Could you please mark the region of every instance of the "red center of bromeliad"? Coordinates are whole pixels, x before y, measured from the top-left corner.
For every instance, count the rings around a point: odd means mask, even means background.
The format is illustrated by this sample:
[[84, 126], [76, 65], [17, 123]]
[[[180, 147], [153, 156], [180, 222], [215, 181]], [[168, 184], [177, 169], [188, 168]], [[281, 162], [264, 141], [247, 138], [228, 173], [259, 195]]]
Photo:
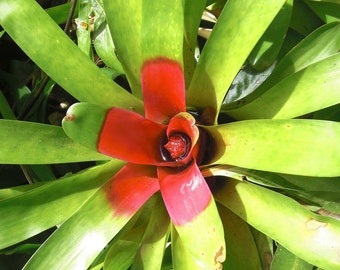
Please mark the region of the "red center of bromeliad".
[[174, 134], [169, 137], [168, 141], [164, 146], [164, 147], [169, 153], [172, 159], [176, 161], [181, 159], [185, 157], [188, 153], [189, 147], [189, 143], [187, 138], [181, 134]]

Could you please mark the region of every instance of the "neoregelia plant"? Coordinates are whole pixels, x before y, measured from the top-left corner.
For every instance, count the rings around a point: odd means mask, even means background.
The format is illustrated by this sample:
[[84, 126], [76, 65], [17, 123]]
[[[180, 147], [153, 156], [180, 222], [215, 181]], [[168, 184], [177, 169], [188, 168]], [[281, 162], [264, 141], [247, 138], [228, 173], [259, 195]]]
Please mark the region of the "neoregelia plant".
[[[340, 5], [333, 1], [248, 1], [244, 0], [214, 1], [161, 1], [107, 0], [78, 1], [76, 6], [77, 46], [56, 24], [65, 22], [71, 4], [61, 5], [45, 11], [34, 0], [0, 1], [0, 23], [4, 30], [36, 65], [50, 77], [36, 84], [44, 89], [42, 96], [48, 97], [54, 81], [79, 101], [69, 108], [61, 126], [47, 124], [35, 115], [27, 115], [27, 102], [38, 104], [34, 91], [25, 99], [0, 97], [0, 164], [19, 164], [38, 174], [34, 184], [0, 189], [0, 248], [6, 253], [20, 251], [25, 240], [50, 228], [56, 228], [25, 264], [24, 269], [219, 269], [295, 269], [296, 265], [309, 269], [315, 266], [325, 269], [338, 269], [340, 265], [340, 232], [339, 209], [340, 187], [340, 126], [339, 122], [340, 80], [340, 30], [339, 17], [333, 10], [340, 10]], [[87, 169], [49, 181], [43, 178], [54, 174], [46, 164], [75, 163], [93, 161]], [[205, 44], [197, 45], [197, 34], [204, 10], [216, 15], [217, 21]], [[23, 93], [7, 73], [6, 79], [14, 97]], [[126, 90], [112, 80], [122, 74], [130, 84]], [[98, 56], [105, 66], [98, 68], [93, 61]]]

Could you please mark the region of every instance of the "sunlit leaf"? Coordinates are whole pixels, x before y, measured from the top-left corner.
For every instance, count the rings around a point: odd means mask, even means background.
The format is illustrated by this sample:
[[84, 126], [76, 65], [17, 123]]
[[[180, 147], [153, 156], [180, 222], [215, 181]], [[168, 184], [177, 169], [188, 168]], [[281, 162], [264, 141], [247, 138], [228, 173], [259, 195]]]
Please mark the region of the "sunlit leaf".
[[216, 200], [221, 203], [257, 229], [272, 238], [291, 252], [306, 261], [323, 269], [336, 269], [340, 267], [340, 263], [338, 259], [338, 251], [340, 247], [340, 221], [335, 219], [314, 214], [292, 199], [270, 190], [253, 184], [229, 179], [223, 187], [216, 191], [215, 196]]
[[227, 208], [222, 206], [223, 205], [218, 204], [219, 213], [224, 226], [226, 243], [227, 249], [227, 258], [223, 265], [224, 269], [251, 269], [258, 270], [262, 269], [257, 248], [252, 233], [248, 224], [243, 220], [236, 215]]
[[79, 207], [106, 181], [121, 167], [121, 162], [108, 163], [108, 164], [92, 168], [77, 174], [55, 181], [42, 184], [36, 184], [33, 189], [25, 188], [24, 193], [17, 193], [17, 195], [0, 201], [0, 213], [2, 218], [0, 220], [0, 249], [12, 245], [63, 222], [76, 212]]
[[30, 0], [20, 0], [16, 1], [0, 1], [0, 24], [25, 53], [45, 72], [72, 95], [80, 101], [86, 101], [98, 104], [105, 107], [115, 106], [138, 110], [142, 112], [142, 105], [141, 101], [131, 95], [113, 82], [85, 55], [59, 27], [47, 13], [40, 7], [36, 1]]
[[71, 140], [64, 132], [61, 127], [44, 124], [11, 120], [0, 120], [0, 163], [5, 164], [48, 164], [87, 161], [102, 160], [107, 160], [111, 158], [87, 148]]
[[263, 35], [254, 48], [248, 57], [248, 61], [255, 69], [259, 70], [263, 70], [271, 66], [275, 61], [279, 53], [281, 47], [284, 40], [285, 35], [288, 28], [292, 12], [293, 4], [293, 0], [288, 0], [283, 6]]
[[188, 105], [203, 109], [209, 107], [213, 109], [210, 122], [215, 122], [216, 113], [218, 112], [227, 91], [237, 73], [256, 43], [279, 11], [284, 2], [283, 0], [270, 2], [266, 1], [258, 1], [232, 0], [227, 3], [207, 42], [201, 55], [187, 94], [187, 99]]
[[205, 127], [214, 139], [216, 149], [212, 157], [211, 163], [216, 164], [227, 164], [252, 169], [308, 176], [340, 176], [340, 170], [339, 164], [340, 156], [339, 142], [340, 138], [340, 124], [336, 122], [315, 120], [252, 120], [242, 121], [216, 126]]
[[[104, 0], [103, 2], [112, 37], [116, 47], [119, 58], [124, 68], [132, 90], [134, 94], [140, 97], [142, 96], [140, 82], [140, 70], [145, 60], [152, 58], [164, 57], [175, 60], [182, 63], [183, 31], [184, 26], [183, 19], [183, 10], [182, 1], [177, 0], [171, 2], [164, 0], [158, 1], [157, 5], [150, 1], [137, 2], [133, 0], [127, 1], [126, 0], [114, 1]], [[128, 18], [129, 23], [126, 23]], [[163, 24], [163, 27], [158, 27]]]

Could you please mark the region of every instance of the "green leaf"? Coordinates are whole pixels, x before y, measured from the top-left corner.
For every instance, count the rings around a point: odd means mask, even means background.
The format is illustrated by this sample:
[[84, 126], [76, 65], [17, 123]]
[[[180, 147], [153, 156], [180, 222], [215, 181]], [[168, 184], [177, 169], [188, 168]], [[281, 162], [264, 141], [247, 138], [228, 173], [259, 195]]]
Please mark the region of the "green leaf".
[[107, 197], [107, 189], [111, 182], [107, 182], [104, 186], [100, 187], [76, 212], [55, 231], [33, 256], [23, 269], [28, 270], [43, 270], [48, 269], [52, 270], [67, 269], [86, 269], [90, 266], [92, 262], [115, 235], [119, 232], [132, 217], [135, 213], [123, 215], [118, 215], [115, 209], [113, 209]]
[[62, 163], [99, 160], [107, 160], [111, 158], [91, 150], [76, 143], [66, 136], [61, 127], [54, 126], [29, 122], [10, 120], [0, 120], [0, 164], [45, 164]]
[[[332, 23], [323, 26], [304, 39], [287, 54], [284, 57], [275, 68], [268, 78], [250, 95], [240, 99], [235, 102], [224, 104], [222, 110], [226, 112], [236, 110], [240, 108], [245, 107], [251, 102], [286, 78], [306, 68], [311, 65], [321, 61], [337, 53], [340, 47], [340, 23]], [[250, 119], [252, 113], [248, 112]]]
[[185, 75], [185, 81], [187, 86], [189, 86], [192, 77], [196, 66], [195, 52], [198, 45], [197, 42], [197, 30], [201, 21], [202, 14], [206, 5], [206, 0], [184, 0], [184, 27], [185, 31], [184, 31], [183, 54], [183, 63]]
[[66, 177], [57, 181], [49, 182], [43, 185], [40, 183], [35, 185], [30, 188], [24, 188], [25, 193], [20, 194], [0, 201], [0, 214], [2, 218], [0, 220], [0, 249], [4, 248], [24, 240], [54, 226], [63, 222], [75, 213], [74, 212], [106, 181], [121, 167], [121, 162], [114, 161], [103, 165], [86, 170], [77, 174]]
[[[182, 64], [183, 30], [184, 26], [183, 19], [183, 5], [181, 0], [170, 1], [165, 0], [157, 1], [157, 5], [152, 1], [147, 1], [137, 2], [133, 0], [128, 1], [124, 0], [114, 1], [104, 0], [103, 2], [110, 30], [117, 50], [118, 56], [124, 68], [132, 90], [135, 95], [141, 97], [140, 74], [140, 70], [144, 61], [150, 58], [163, 57], [176, 60]], [[125, 22], [129, 17], [129, 23]]]
[[156, 200], [150, 217], [148, 217], [149, 221], [145, 233], [143, 237], [143, 241], [140, 246], [137, 254], [131, 268], [132, 270], [143, 269], [161, 269], [166, 243], [168, 239], [170, 225], [170, 221], [169, 216], [163, 202], [163, 200], [159, 193], [156, 198]]
[[[189, 253], [192, 258], [188, 260], [189, 264], [192, 259], [200, 266], [194, 269], [220, 269], [226, 257], [226, 253], [227, 253], [225, 244], [223, 226], [216, 207], [215, 201], [212, 199], [204, 210], [197, 216], [193, 220], [182, 225], [173, 225], [180, 238], [180, 246], [185, 245], [179, 249], [187, 249], [188, 255], [189, 257]], [[200, 238], [196, 236], [200, 234]]]
[[338, 269], [340, 266], [339, 258], [340, 242], [340, 221], [329, 217], [320, 216], [309, 211], [298, 203], [290, 198], [273, 191], [267, 189], [250, 183], [229, 179], [223, 187], [216, 191], [215, 195], [215, 199], [229, 209], [260, 231], [266, 234], [297, 256], [310, 263], [324, 269]]
[[203, 266], [202, 266], [198, 260], [196, 260], [189, 251], [187, 247], [183, 242], [183, 241], [179, 236], [177, 232], [173, 226], [171, 228], [171, 247], [172, 255], [173, 267], [169, 269], [185, 270], [190, 269], [207, 269]]
[[16, 119], [16, 118], [13, 112], [6, 99], [1, 90], [0, 91], [0, 116], [1, 114], [2, 118], [9, 119], [13, 120]]
[[279, 53], [284, 40], [285, 35], [289, 25], [292, 12], [293, 2], [292, 0], [287, 0], [281, 9], [260, 39], [248, 57], [248, 61], [255, 69], [259, 70], [263, 70], [269, 67], [273, 64], [277, 57]]
[[[67, 3], [54, 6], [45, 10], [50, 17], [58, 24], [62, 24], [66, 22], [71, 8], [72, 7], [72, 3], [70, 2]], [[78, 11], [78, 5], [76, 5], [73, 17], [75, 17], [75, 15]]]
[[301, 34], [305, 36], [309, 35], [312, 32], [323, 24], [322, 20], [305, 4], [305, 1], [301, 0], [295, 0], [294, 3], [293, 8], [293, 12], [291, 20], [290, 27]]
[[90, 19], [92, 14], [90, 1], [86, 0], [80, 0], [79, 3], [79, 9], [78, 16], [75, 20], [75, 22], [77, 26], [76, 32], [77, 38], [77, 44], [83, 53], [92, 59], [93, 54], [92, 51], [91, 30], [91, 26]]
[[214, 111], [210, 117], [213, 123], [219, 110], [226, 92], [240, 68], [255, 45], [279, 11], [285, 1], [262, 1], [230, 0], [226, 5], [213, 30], [207, 42], [201, 55], [196, 69], [187, 93], [187, 97], [188, 105], [195, 107], [202, 108], [211, 107]]
[[[68, 37], [45, 11], [40, 7], [36, 1], [30, 0], [20, 0], [16, 1], [0, 1], [0, 24], [26, 54], [45, 72], [62, 87], [79, 100], [99, 104], [104, 107], [110, 107], [115, 106], [143, 112], [142, 102], [128, 93], [112, 81], [89, 59], [84, 54]], [[34, 20], [31, 18], [34, 13]]]
[[247, 269], [258, 270], [262, 269], [257, 248], [251, 231], [249, 225], [227, 208], [219, 204], [218, 205], [219, 213], [224, 227], [227, 250], [227, 258], [223, 266], [226, 269]]
[[275, 253], [271, 267], [271, 270], [284, 270], [288, 269], [293, 270], [314, 270], [313, 265], [310, 264], [304, 261], [293, 254], [280, 245], [279, 244]]
[[340, 83], [340, 53], [336, 54], [307, 67], [284, 79], [267, 91], [262, 94], [252, 101], [235, 110], [225, 111], [228, 115], [238, 119], [265, 118], [271, 118], [282, 119], [293, 118], [307, 114], [340, 103], [340, 88], [338, 87]]
[[308, 176], [322, 176], [331, 177], [340, 175], [340, 168], [339, 164], [340, 156], [340, 123], [328, 121], [294, 119], [296, 120], [250, 120], [235, 122], [227, 124], [215, 126], [208, 126], [204, 127], [210, 134], [214, 141], [215, 152], [212, 154], [212, 158], [209, 164], [225, 164], [252, 169]]
[[154, 195], [143, 207], [129, 222], [115, 238], [110, 245], [109, 250], [105, 257], [104, 265], [104, 269], [120, 269], [124, 270], [129, 268], [133, 262], [141, 245], [146, 229], [148, 225], [149, 217], [156, 200]]
[[316, 1], [308, 0], [310, 1], [305, 1], [305, 2], [323, 21], [327, 23], [340, 20], [340, 1], [336, 0], [332, 4], [332, 0], [324, 1]]

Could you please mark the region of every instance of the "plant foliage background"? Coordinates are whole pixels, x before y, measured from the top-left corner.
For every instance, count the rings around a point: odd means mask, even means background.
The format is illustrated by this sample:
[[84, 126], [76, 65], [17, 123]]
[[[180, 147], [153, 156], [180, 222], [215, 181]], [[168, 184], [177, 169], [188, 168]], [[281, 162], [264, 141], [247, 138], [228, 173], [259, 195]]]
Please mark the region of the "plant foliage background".
[[340, 263], [340, 44], [340, 5], [337, 0], [251, 1], [244, 0], [214, 1], [132, 1], [80, 0], [67, 3], [60, 1], [0, 0], [0, 165], [0, 269], [198, 269], [197, 261], [187, 249], [187, 245], [196, 246], [204, 232], [194, 228], [192, 242], [183, 242], [171, 223], [158, 192], [132, 217], [114, 220], [102, 192], [106, 182], [125, 164], [83, 146], [68, 137], [61, 127], [61, 121], [70, 105], [76, 102], [93, 103], [105, 109], [118, 107], [144, 114], [140, 78], [140, 68], [146, 59], [162, 56], [175, 60], [182, 64], [185, 76], [187, 109], [214, 139], [215, 145], [201, 171], [211, 185], [225, 232], [226, 254], [225, 269], [340, 269]]

